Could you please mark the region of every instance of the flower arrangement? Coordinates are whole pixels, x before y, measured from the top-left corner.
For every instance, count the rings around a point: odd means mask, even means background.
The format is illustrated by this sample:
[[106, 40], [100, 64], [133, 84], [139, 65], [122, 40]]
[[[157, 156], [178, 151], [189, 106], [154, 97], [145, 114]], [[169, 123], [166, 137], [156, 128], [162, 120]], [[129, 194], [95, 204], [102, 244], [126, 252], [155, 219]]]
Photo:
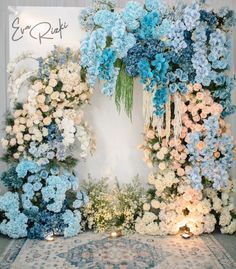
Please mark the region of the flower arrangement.
[[230, 33], [235, 22], [234, 12], [226, 8], [222, 8], [217, 12], [213, 10], [208, 10], [205, 6], [205, 1], [199, 1], [189, 5], [178, 5], [174, 7], [168, 7], [159, 0], [146, 0], [144, 5], [133, 1], [128, 2], [125, 8], [119, 11], [115, 10], [114, 1], [96, 1], [93, 7], [83, 10], [80, 17], [81, 24], [88, 33], [87, 37], [81, 44], [82, 57], [81, 62], [89, 77], [89, 84], [93, 86], [97, 77], [104, 82], [103, 92], [110, 96], [115, 92], [118, 109], [121, 100], [127, 104], [127, 110], [130, 114], [132, 104], [131, 100], [132, 92], [128, 95], [127, 91], [131, 91], [132, 78], [139, 75], [145, 91], [149, 91], [152, 95], [152, 103], [148, 106], [154, 106], [154, 113], [161, 118], [165, 112], [165, 105], [168, 101], [168, 96], [178, 93], [187, 94], [187, 84], [199, 83], [212, 92], [214, 100], [220, 103], [223, 107], [223, 117], [233, 113], [236, 109], [231, 103], [231, 95], [233, 80], [226, 72], [230, 67], [231, 42]]
[[[76, 156], [84, 160], [95, 148], [94, 139], [90, 128], [83, 118], [83, 106], [89, 102], [92, 91], [88, 86], [81, 71], [78, 52], [56, 47], [46, 58], [37, 59], [39, 67], [28, 79], [29, 88], [26, 99], [23, 103], [19, 103], [17, 95], [10, 101], [15, 104], [15, 108], [7, 117], [7, 123], [5, 136], [2, 140], [2, 145], [7, 149], [3, 159], [10, 164], [10, 169], [2, 174], [1, 179], [10, 191], [0, 197], [0, 209], [1, 215], [0, 232], [14, 238], [24, 237], [44, 239], [50, 234], [69, 236], [77, 235], [81, 228], [80, 224], [81, 218], [80, 208], [88, 202], [87, 194], [78, 190], [79, 186], [78, 181], [73, 169], [77, 162]], [[79, 153], [74, 154], [72, 148], [75, 144], [79, 145]], [[14, 206], [8, 207], [9, 197], [13, 197]], [[11, 80], [12, 71], [9, 75]]]
[[84, 190], [89, 196], [89, 201], [85, 207], [83, 207], [82, 212], [83, 220], [82, 224], [85, 229], [94, 230], [97, 232], [107, 232], [115, 228], [120, 229], [124, 232], [127, 233], [134, 231], [135, 226], [135, 222], [137, 218], [142, 216], [143, 212], [142, 208], [144, 203], [146, 200], [146, 196], [145, 192], [140, 183], [138, 176], [136, 176], [130, 184], [121, 185], [121, 187], [117, 182], [114, 187], [108, 186], [108, 178], [104, 178], [97, 180], [90, 178], [82, 184]]
[[[220, 226], [223, 233], [232, 233], [236, 232], [235, 218], [234, 197], [236, 182], [230, 178], [229, 171], [235, 158], [234, 153], [234, 142], [231, 135], [230, 127], [222, 117], [223, 108], [220, 104], [215, 102], [209, 90], [203, 89], [201, 84], [188, 85], [188, 86], [188, 94], [182, 96], [180, 106], [182, 111], [180, 136], [176, 138], [172, 127], [169, 138], [164, 128], [160, 129], [151, 125], [146, 126], [144, 144], [140, 146], [144, 153], [144, 159], [149, 166], [153, 166], [157, 169], [149, 175], [148, 181], [152, 188], [149, 203], [144, 204], [145, 215], [137, 221], [136, 230], [143, 234], [177, 234], [181, 228], [188, 227], [193, 234], [209, 233], [214, 231], [216, 225]], [[171, 124], [175, 125], [175, 119], [172, 119]]]

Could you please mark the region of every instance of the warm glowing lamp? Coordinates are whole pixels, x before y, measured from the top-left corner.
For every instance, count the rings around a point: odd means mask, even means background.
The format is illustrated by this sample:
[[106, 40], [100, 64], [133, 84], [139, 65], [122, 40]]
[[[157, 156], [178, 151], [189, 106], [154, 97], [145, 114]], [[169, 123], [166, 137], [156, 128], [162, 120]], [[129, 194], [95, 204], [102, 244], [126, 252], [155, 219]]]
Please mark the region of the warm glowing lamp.
[[122, 231], [120, 230], [116, 230], [118, 231], [112, 231], [110, 234], [110, 238], [114, 239], [115, 238], [121, 237], [122, 235]]

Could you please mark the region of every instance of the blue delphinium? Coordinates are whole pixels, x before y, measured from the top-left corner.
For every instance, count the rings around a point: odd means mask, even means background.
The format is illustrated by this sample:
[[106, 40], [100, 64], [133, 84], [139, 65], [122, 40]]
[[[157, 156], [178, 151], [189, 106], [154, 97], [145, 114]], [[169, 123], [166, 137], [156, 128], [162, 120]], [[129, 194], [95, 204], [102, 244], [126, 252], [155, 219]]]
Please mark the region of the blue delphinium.
[[157, 25], [159, 22], [159, 14], [155, 11], [154, 11], [147, 13], [141, 20], [140, 22], [141, 24], [140, 28], [138, 32], [140, 38], [143, 39], [151, 39], [156, 37], [157, 35]]
[[229, 49], [227, 47], [227, 41], [226, 34], [222, 31], [218, 29], [217, 30], [213, 32], [210, 36], [209, 45], [210, 43], [210, 51], [211, 51], [208, 57], [209, 61], [211, 61], [212, 67], [212, 68], [217, 69], [227, 69], [230, 63], [230, 58], [231, 54]]
[[145, 8], [149, 11], [158, 11], [162, 13], [164, 13], [166, 10], [166, 6], [163, 1], [159, 0], [145, 0]]
[[193, 67], [196, 71], [196, 76], [195, 80], [196, 82], [204, 85], [205, 86], [209, 86], [211, 81], [210, 76], [211, 69], [211, 65], [208, 60], [207, 50], [206, 43], [207, 39], [205, 26], [204, 24], [200, 24], [196, 29], [193, 36], [194, 38], [194, 45], [193, 43], [194, 54], [192, 58], [192, 61]]
[[172, 24], [171, 29], [169, 35], [170, 41], [171, 39], [171, 44], [175, 52], [178, 52], [182, 50], [187, 47], [187, 43], [185, 42], [184, 33], [186, 31], [186, 27], [184, 23], [180, 20], [178, 20]]
[[162, 116], [164, 114], [165, 110], [165, 105], [168, 99], [168, 92], [167, 88], [163, 87], [155, 91], [153, 100], [153, 104], [155, 108], [155, 112], [154, 113], [158, 116]]
[[136, 30], [140, 25], [139, 21], [145, 14], [145, 12], [142, 5], [137, 2], [131, 1], [129, 2], [128, 2], [124, 9], [122, 13], [122, 19], [126, 25], [129, 31], [130, 30]]
[[126, 56], [129, 49], [133, 47], [135, 45], [136, 41], [136, 40], [133, 34], [126, 31], [126, 26], [122, 19], [120, 18], [118, 19], [117, 19], [112, 29], [112, 36], [111, 34], [112, 40], [111, 47], [116, 53], [118, 58], [122, 58]]
[[199, 8], [200, 8], [199, 4], [195, 3], [189, 6], [188, 6], [184, 9], [183, 20], [186, 27], [186, 30], [189, 31], [193, 30], [199, 23], [200, 15]]
[[151, 66], [149, 62], [146, 58], [144, 58], [140, 60], [138, 64], [139, 73], [141, 78], [142, 83], [145, 84], [153, 77], [153, 72], [152, 74]]

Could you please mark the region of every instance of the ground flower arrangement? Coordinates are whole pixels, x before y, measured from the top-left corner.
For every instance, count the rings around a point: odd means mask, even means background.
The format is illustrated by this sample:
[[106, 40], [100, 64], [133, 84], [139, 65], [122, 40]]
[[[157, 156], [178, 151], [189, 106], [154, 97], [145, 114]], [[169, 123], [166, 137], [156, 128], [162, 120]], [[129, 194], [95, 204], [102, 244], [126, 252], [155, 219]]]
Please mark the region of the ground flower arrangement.
[[[196, 235], [211, 233], [218, 226], [222, 233], [234, 233], [236, 229], [236, 211], [234, 205], [236, 183], [229, 174], [235, 160], [235, 145], [230, 128], [225, 118], [236, 111], [236, 107], [232, 102], [231, 94], [236, 80], [230, 74], [232, 63], [232, 30], [236, 20], [234, 12], [226, 7], [214, 11], [202, 0], [187, 5], [177, 4], [173, 8], [158, 0], [146, 0], [144, 5], [131, 0], [123, 9], [116, 9], [115, 0], [93, 0], [93, 5], [83, 10], [80, 15], [80, 24], [88, 34], [81, 44], [79, 53], [68, 49], [55, 48], [47, 57], [35, 59], [28, 52], [22, 55], [9, 65], [9, 92], [11, 109], [6, 119], [5, 135], [1, 142], [6, 151], [2, 159], [8, 163], [9, 169], [0, 177], [9, 190], [0, 199], [0, 232], [14, 238], [24, 237], [45, 239], [49, 235], [73, 236], [84, 230], [93, 230], [99, 232], [105, 232], [118, 228], [126, 232], [135, 230], [141, 234], [157, 235], [176, 234], [185, 229]], [[89, 178], [80, 189], [75, 172], [77, 160], [82, 160], [95, 150], [95, 142], [91, 129], [85, 120], [83, 111], [84, 105], [88, 104], [97, 80], [101, 80], [102, 92], [109, 97], [114, 95], [118, 111], [123, 104], [129, 117], [132, 117], [133, 91], [133, 80], [138, 77], [143, 87], [144, 141], [140, 148], [144, 154], [144, 159], [151, 171], [148, 180], [150, 190], [145, 192], [136, 178], [132, 183], [122, 186], [109, 187], [107, 179], [96, 180]], [[27, 58], [38, 63], [36, 70], [18, 69], [18, 65]], [[28, 90], [22, 93], [22, 88]]]
[[142, 217], [143, 213], [143, 206], [147, 199], [148, 198], [145, 190], [142, 185], [138, 176], [136, 176], [130, 184], [120, 185], [117, 180], [113, 185], [108, 177], [97, 180], [90, 177], [85, 181], [81, 185], [83, 189], [88, 195], [90, 200], [83, 208], [82, 211], [83, 218], [82, 223], [84, 230], [93, 230], [97, 232], [109, 232], [115, 229], [121, 229], [125, 234], [135, 230], [135, 222], [138, 217]]
[[[1, 175], [1, 179], [9, 191], [0, 197], [0, 213], [1, 217], [0, 232], [14, 238], [24, 237], [44, 239], [50, 234], [69, 236], [77, 235], [80, 230], [81, 213], [79, 209], [89, 201], [86, 193], [79, 191], [79, 183], [73, 168], [77, 162], [77, 158], [83, 159], [94, 150], [94, 139], [90, 128], [83, 118], [83, 106], [89, 102], [92, 92], [80, 74], [79, 53], [68, 49], [55, 48], [46, 58], [37, 58], [38, 69], [27, 76], [27, 91], [23, 102], [18, 101], [21, 87], [18, 87], [18, 93], [11, 91], [16, 88], [10, 84], [11, 110], [6, 119], [5, 136], [2, 140], [2, 144], [6, 150], [3, 160], [7, 162], [10, 168]], [[19, 61], [27, 60], [31, 55], [25, 54], [17, 59], [16, 63], [11, 63], [10, 70], [16, 69]], [[72, 149], [76, 143], [79, 154], [74, 155]], [[23, 70], [19, 72], [20, 77], [30, 73]]]

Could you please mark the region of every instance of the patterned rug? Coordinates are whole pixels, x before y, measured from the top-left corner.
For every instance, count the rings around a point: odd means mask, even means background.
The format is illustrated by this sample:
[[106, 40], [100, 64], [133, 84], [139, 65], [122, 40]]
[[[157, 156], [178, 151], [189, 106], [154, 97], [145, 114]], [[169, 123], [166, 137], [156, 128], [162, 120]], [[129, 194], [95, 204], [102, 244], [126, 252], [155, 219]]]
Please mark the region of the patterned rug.
[[180, 269], [232, 269], [236, 268], [236, 264], [223, 247], [212, 236], [208, 236], [195, 237], [185, 240], [178, 236], [172, 236], [158, 237], [134, 235], [109, 240], [108, 236], [89, 233], [85, 233], [73, 238], [66, 239], [58, 237], [55, 241], [49, 242], [34, 240], [13, 240], [5, 252], [0, 259], [0, 269], [50, 269], [54, 268], [73, 269], [77, 268], [82, 269], [148, 269], [152, 268], [161, 269], [171, 268]]

